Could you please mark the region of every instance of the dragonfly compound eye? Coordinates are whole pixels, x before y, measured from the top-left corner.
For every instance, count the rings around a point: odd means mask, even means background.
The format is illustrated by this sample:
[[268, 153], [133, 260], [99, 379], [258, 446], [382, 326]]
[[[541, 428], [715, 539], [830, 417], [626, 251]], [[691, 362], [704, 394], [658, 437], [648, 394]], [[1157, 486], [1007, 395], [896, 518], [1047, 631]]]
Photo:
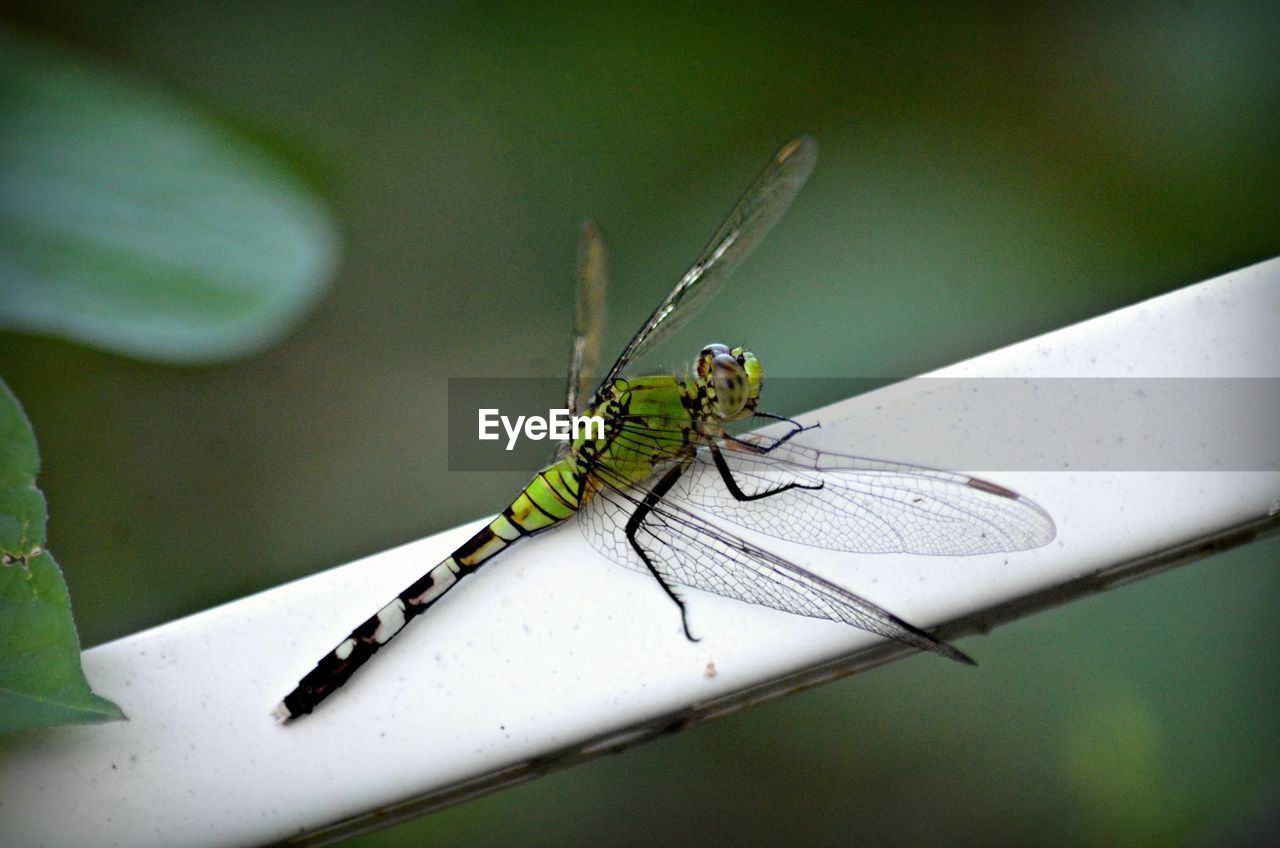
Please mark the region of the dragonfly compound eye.
[[728, 346], [720, 343], [712, 343], [703, 348], [699, 355], [696, 364], [696, 373], [700, 380], [708, 380], [712, 362], [718, 356], [731, 353]]
[[737, 348], [733, 352], [742, 364], [748, 379], [748, 394], [747, 407], [753, 411], [759, 398], [763, 379], [762, 366], [754, 354], [741, 348]]
[[747, 403], [750, 392], [750, 386], [745, 368], [729, 352], [716, 354], [711, 363], [711, 383], [714, 390], [717, 414], [722, 418], [730, 419], [739, 415]]

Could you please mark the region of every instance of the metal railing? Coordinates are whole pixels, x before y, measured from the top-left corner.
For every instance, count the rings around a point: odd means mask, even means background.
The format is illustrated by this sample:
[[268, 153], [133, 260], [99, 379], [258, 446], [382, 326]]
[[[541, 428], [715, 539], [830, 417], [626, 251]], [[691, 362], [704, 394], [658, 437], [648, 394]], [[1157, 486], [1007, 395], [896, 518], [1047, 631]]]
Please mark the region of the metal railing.
[[[698, 644], [684, 640], [669, 601], [644, 576], [611, 567], [570, 527], [520, 545], [405, 632], [312, 716], [281, 727], [270, 716], [272, 706], [349, 627], [450, 552], [478, 526], [474, 523], [91, 649], [83, 659], [92, 687], [123, 707], [131, 720], [110, 725], [54, 728], [13, 738], [0, 753], [5, 844], [242, 845], [284, 841], [317, 842], [386, 824], [895, 658], [908, 649], [846, 626], [796, 617], [700, 593], [689, 593]], [[942, 568], [937, 558], [885, 555], [866, 557], [804, 549], [804, 562], [916, 623], [953, 638], [1256, 538], [1280, 526], [1280, 441], [1247, 467], [1230, 454], [1240, 439], [1200, 440], [1204, 453], [1190, 465], [1066, 467], [1055, 460], [1076, 428], [1068, 415], [1028, 424], [1012, 414], [953, 428], [959, 450], [979, 450], [1016, 431], [1026, 462], [989, 475], [1043, 504], [1057, 522], [1058, 538], [1039, 550], [968, 558]], [[1257, 378], [1264, 387], [1280, 379], [1275, 316], [1280, 315], [1280, 259], [1274, 259], [946, 368], [931, 379]], [[965, 395], [906, 385], [872, 392], [817, 411], [816, 446], [867, 453], [913, 426], [936, 429], [937, 415], [965, 421]], [[1125, 437], [1174, 451], [1183, 433], [1142, 426]], [[1207, 404], [1181, 411], [1187, 421], [1234, 420], [1231, 412]], [[1268, 400], [1244, 429], [1274, 434], [1280, 425]], [[1100, 414], [1083, 396], [1074, 403], [1080, 421]]]

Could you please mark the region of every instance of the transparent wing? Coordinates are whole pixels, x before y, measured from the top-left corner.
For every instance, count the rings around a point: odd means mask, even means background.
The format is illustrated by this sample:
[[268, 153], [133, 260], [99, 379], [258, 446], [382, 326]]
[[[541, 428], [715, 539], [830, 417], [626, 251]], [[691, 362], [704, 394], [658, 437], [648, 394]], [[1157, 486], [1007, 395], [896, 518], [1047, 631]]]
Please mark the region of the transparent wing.
[[[967, 663], [973, 663], [967, 656], [868, 600], [728, 532], [666, 498], [653, 508], [636, 530], [635, 538], [657, 571], [670, 583], [696, 588], [741, 601], [801, 615], [841, 622]], [[648, 491], [648, 485], [624, 487], [608, 468], [598, 468], [593, 479], [598, 489], [582, 510], [580, 525], [589, 543], [611, 560], [645, 573], [649, 572], [626, 535], [626, 525]]]
[[[706, 447], [698, 451], [692, 464], [668, 495], [724, 520], [770, 536], [819, 547], [861, 553], [901, 552], [931, 555], [972, 555], [1033, 549], [1053, 540], [1057, 529], [1048, 513], [1033, 501], [994, 483], [945, 470], [823, 451], [788, 441], [761, 454], [727, 438], [718, 442], [725, 466], [743, 495], [751, 496], [796, 483], [795, 487], [755, 500], [742, 501], [734, 497]], [[622, 438], [640, 440], [645, 434], [633, 421]], [[740, 441], [767, 447], [776, 440], [753, 435]]]
[[750, 186], [692, 266], [655, 310], [624, 350], [609, 372], [608, 381], [618, 377], [627, 364], [657, 344], [694, 315], [717, 290], [731, 272], [755, 247], [786, 210], [810, 174], [817, 157], [817, 144], [813, 139], [803, 136], [789, 142], [774, 155], [765, 169]]
[[593, 390], [592, 378], [598, 374], [606, 313], [607, 260], [602, 237], [594, 223], [587, 221], [580, 228], [577, 253], [577, 284], [575, 298], [574, 334], [567, 388], [567, 407], [574, 414], [580, 413], [589, 401]]

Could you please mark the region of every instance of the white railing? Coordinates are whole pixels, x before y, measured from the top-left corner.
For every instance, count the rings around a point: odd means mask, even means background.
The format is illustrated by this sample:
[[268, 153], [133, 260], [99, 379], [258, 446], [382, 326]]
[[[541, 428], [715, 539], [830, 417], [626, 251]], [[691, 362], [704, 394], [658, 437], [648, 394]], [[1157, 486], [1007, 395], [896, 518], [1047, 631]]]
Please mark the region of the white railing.
[[[697, 644], [684, 640], [674, 608], [649, 578], [607, 565], [571, 527], [514, 547], [410, 628], [311, 716], [282, 727], [269, 714], [277, 699], [347, 630], [467, 537], [474, 523], [89, 650], [83, 659], [92, 686], [125, 709], [129, 722], [31, 732], [0, 746], [0, 816], [7, 845], [244, 845], [285, 840], [320, 841], [415, 814], [902, 655], [906, 649], [845, 626], [796, 617], [688, 591]], [[1232, 451], [1252, 434], [1280, 432], [1274, 405], [1262, 404], [1263, 420], [1249, 421], [1213, 403], [1144, 418], [1145, 393], [1133, 392], [1121, 420], [1146, 422], [1121, 435], [1154, 457], [1180, 450], [1192, 427], [1203, 453], [1180, 470], [1110, 462], [1083, 471], [1061, 459], [1102, 413], [1093, 397], [1055, 396], [1058, 414], [1032, 408], [973, 416], [983, 405], [934, 381], [911, 381], [818, 410], [823, 426], [808, 442], [825, 448], [956, 466], [942, 457], [903, 454], [902, 433], [948, 431], [947, 455], [972, 458], [1018, 439], [1020, 462], [988, 476], [1037, 500], [1058, 522], [1058, 538], [1040, 550], [958, 560], [900, 556], [855, 557], [776, 544], [798, 559], [920, 625], [937, 625], [947, 639], [988, 629], [997, 623], [1272, 532], [1280, 520], [1280, 446], [1246, 470]], [[1278, 378], [1279, 258], [961, 363], [930, 376], [974, 378]], [[1160, 417], [1181, 419], [1172, 430], [1158, 426]], [[964, 648], [981, 656], [981, 641]]]

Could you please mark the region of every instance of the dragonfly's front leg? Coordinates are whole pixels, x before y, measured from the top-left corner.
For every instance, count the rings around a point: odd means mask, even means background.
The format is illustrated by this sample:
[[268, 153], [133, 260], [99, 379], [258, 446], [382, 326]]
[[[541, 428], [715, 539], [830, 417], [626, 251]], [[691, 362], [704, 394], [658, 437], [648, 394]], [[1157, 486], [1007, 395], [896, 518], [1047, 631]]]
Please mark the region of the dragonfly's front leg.
[[696, 642], [701, 640], [692, 635], [689, 629], [685, 602], [678, 596], [653, 564], [649, 556], [642, 547], [637, 537], [638, 531], [645, 520], [688, 468], [692, 460], [687, 459], [666, 472], [662, 477], [648, 492], [628, 520], [625, 530], [627, 540], [666, 593], [680, 610], [682, 625], [686, 637], [691, 641]]
[[810, 425], [802, 425], [793, 419], [769, 413], [756, 411], [753, 416], [788, 423], [793, 426], [789, 432], [766, 445], [759, 442], [749, 441], [724, 433], [724, 438], [736, 446], [748, 451], [759, 454], [766, 454], [803, 432], [821, 427], [820, 421]]
[[792, 489], [821, 490], [824, 486], [823, 481], [810, 485], [795, 481], [750, 494], [745, 493], [738, 484], [717, 444], [711, 444], [709, 448], [716, 466], [729, 493], [738, 501], [753, 501], [773, 496]]

